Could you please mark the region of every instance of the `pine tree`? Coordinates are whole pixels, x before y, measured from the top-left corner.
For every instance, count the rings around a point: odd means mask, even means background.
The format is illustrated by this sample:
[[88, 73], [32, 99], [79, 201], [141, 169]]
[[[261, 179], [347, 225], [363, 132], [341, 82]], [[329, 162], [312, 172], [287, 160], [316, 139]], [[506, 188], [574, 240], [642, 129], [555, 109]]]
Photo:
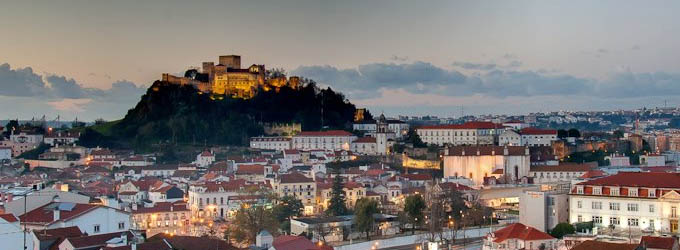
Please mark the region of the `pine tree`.
[[334, 178], [331, 195], [330, 203], [326, 212], [328, 215], [337, 216], [342, 215], [346, 215], [348, 210], [346, 206], [346, 202], [344, 190], [343, 191], [344, 186], [342, 177], [337, 173]]

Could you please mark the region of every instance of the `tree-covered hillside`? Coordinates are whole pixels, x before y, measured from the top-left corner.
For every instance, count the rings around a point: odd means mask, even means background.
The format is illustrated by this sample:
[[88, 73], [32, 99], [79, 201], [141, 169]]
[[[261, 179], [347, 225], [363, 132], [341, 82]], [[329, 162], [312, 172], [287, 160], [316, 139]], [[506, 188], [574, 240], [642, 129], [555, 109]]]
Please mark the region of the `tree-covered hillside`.
[[[302, 123], [302, 130], [339, 129], [350, 129], [355, 107], [341, 94], [329, 89], [319, 89], [314, 82], [309, 80], [298, 89], [282, 88], [278, 91], [260, 91], [254, 98], [245, 100], [202, 93], [191, 86], [181, 86], [160, 81], [154, 82], [134, 108], [129, 110], [124, 118], [108, 126], [106, 130], [86, 129], [82, 143], [114, 145], [139, 149], [149, 148], [152, 144], [198, 144], [221, 145], [246, 145], [249, 137], [261, 135], [263, 131], [262, 123], [287, 123], [291, 122]], [[323, 105], [323, 122], [321, 117]]]

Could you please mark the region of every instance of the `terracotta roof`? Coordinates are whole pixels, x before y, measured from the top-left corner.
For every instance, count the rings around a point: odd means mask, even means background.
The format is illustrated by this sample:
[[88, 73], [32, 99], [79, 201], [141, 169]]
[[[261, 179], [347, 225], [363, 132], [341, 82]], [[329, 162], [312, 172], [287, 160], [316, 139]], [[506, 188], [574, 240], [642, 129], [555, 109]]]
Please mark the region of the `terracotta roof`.
[[15, 215], [11, 214], [0, 214], [0, 218], [1, 218], [10, 223], [17, 222], [18, 220], [18, 219]]
[[35, 236], [40, 240], [48, 240], [61, 238], [74, 237], [80, 237], [86, 235], [76, 226], [72, 226], [70, 227], [58, 228], [54, 229], [40, 230], [34, 230]]
[[529, 128], [525, 128], [520, 130], [520, 134], [525, 135], [557, 135], [557, 130], [547, 129], [541, 129], [530, 127]]
[[288, 155], [289, 154], [299, 154], [300, 152], [299, 150], [293, 149], [286, 149], [285, 151], [284, 149], [284, 154]]
[[495, 237], [494, 242], [499, 243], [504, 241], [508, 239], [517, 239], [525, 241], [544, 240], [554, 239], [555, 238], [546, 233], [532, 227], [530, 227], [520, 223], [514, 223], [494, 232]]
[[156, 202], [153, 207], [140, 207], [136, 210], [131, 211], [134, 214], [153, 213], [164, 212], [170, 212], [189, 211], [188, 207], [187, 209], [187, 204], [183, 202], [177, 202], [173, 203], [169, 202]]
[[280, 183], [302, 183], [313, 182], [315, 181], [311, 178], [307, 177], [300, 173], [295, 172], [288, 174], [284, 174], [280, 176]]
[[352, 143], [376, 143], [376, 138], [372, 137], [362, 137], [357, 139]]
[[461, 191], [474, 190], [471, 187], [457, 183], [447, 182], [443, 183], [439, 183], [440, 187], [444, 188], [445, 189], [451, 189], [459, 191]]
[[275, 238], [272, 245], [276, 250], [313, 250], [326, 249], [315, 244], [308, 239], [302, 236], [282, 235]]
[[66, 221], [79, 216], [102, 206], [90, 204], [61, 203], [51, 202], [43, 206], [30, 211], [25, 214], [20, 216], [20, 221], [27, 223], [40, 224], [50, 224], [55, 222], [53, 215], [55, 206], [59, 206], [61, 204], [73, 204], [73, 208], [70, 210], [60, 210], [60, 221]]
[[579, 185], [611, 186], [646, 187], [657, 188], [680, 188], [680, 173], [652, 172], [620, 172], [616, 174], [583, 182], [578, 184]]
[[446, 151], [448, 152], [447, 156], [472, 156], [477, 155], [478, 150], [480, 155], [503, 155], [506, 147], [508, 151], [508, 155], [512, 155], [517, 156], [526, 154], [526, 148], [523, 146], [504, 146], [484, 145], [479, 146], [458, 146], [448, 147]]
[[236, 174], [245, 175], [264, 175], [264, 166], [260, 164], [240, 164], [242, 165], [238, 165], [238, 167], [236, 171]]
[[128, 241], [131, 241], [133, 238], [133, 234], [128, 231], [121, 231], [123, 232], [118, 232], [103, 234], [85, 236], [68, 238], [64, 241], [69, 241], [73, 247], [77, 249], [81, 248], [85, 248], [98, 247], [105, 246], [107, 241], [116, 238], [120, 238], [124, 233], [126, 236]]
[[[164, 241], [155, 241], [153, 242], [147, 242], [139, 244], [136, 245], [136, 250], [171, 250], [173, 249], [169, 244]], [[118, 247], [104, 247], [100, 249], [102, 250], [132, 250], [132, 246], [122, 246]]]
[[107, 173], [107, 174], [111, 171], [101, 166], [90, 166], [82, 171], [82, 173]]
[[571, 248], [571, 250], [591, 250], [595, 249], [600, 250], [636, 250], [639, 246], [639, 244], [614, 243], [598, 241], [591, 240], [587, 240]]
[[331, 130], [327, 131], [304, 131], [296, 135], [296, 137], [304, 137], [308, 136], [312, 137], [325, 136], [353, 136], [353, 134], [349, 132], [342, 130]]
[[672, 250], [677, 244], [677, 242], [675, 238], [669, 237], [664, 237], [646, 236], [642, 236], [640, 243], [642, 245], [643, 245], [648, 248], [661, 249], [665, 249]]
[[238, 250], [238, 248], [232, 246], [225, 241], [206, 237], [180, 236], [172, 236], [164, 234], [157, 234], [150, 238], [149, 238], [147, 242], [153, 242], [165, 240], [172, 245], [173, 249], [196, 250]]
[[549, 166], [545, 165], [533, 166], [530, 167], [530, 172], [586, 172], [590, 170], [593, 170], [592, 166], [588, 164], [566, 164], [562, 165], [563, 164], [556, 166]]
[[491, 174], [496, 175], [503, 175], [504, 173], [504, 169], [498, 169], [494, 170]]
[[491, 122], [477, 121], [473, 121], [475, 122], [467, 122], [462, 124], [442, 125], [437, 125], [421, 126], [417, 128], [419, 129], [500, 129], [504, 127], [502, 124], [498, 124]]
[[424, 181], [431, 180], [432, 178], [432, 176], [427, 174], [403, 174], [402, 177], [411, 181]]

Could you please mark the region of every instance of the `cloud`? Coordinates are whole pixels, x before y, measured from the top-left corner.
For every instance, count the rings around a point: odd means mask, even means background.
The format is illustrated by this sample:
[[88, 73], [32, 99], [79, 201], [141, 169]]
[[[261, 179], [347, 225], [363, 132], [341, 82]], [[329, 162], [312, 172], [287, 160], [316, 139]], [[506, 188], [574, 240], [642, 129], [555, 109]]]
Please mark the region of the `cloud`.
[[403, 57], [396, 55], [392, 55], [390, 58], [390, 60], [395, 61], [399, 61], [401, 62], [408, 61], [409, 57], [407, 56], [403, 56]]
[[639, 45], [633, 45], [631, 48], [631, 50], [640, 50], [641, 48], [641, 46]]
[[493, 63], [487, 64], [480, 63], [460, 62], [455, 62], [451, 65], [465, 69], [472, 70], [490, 70], [494, 69], [498, 66], [497, 65]]
[[[45, 110], [32, 111], [44, 113], [49, 110], [76, 113], [88, 113], [97, 117], [120, 118], [129, 107], [135, 103], [145, 91], [145, 87], [139, 87], [130, 81], [115, 81], [109, 89], [89, 88], [84, 86], [73, 79], [57, 75], [37, 75], [30, 67], [13, 69], [6, 63], [0, 66], [0, 98], [17, 100], [15, 105], [25, 105], [30, 101], [33, 107], [37, 104]], [[10, 111], [0, 112], [0, 115], [5, 115]], [[116, 108], [105, 109], [104, 106], [111, 106]], [[127, 108], [122, 108], [123, 104]]]
[[[668, 96], [680, 96], [680, 74], [674, 74], [661, 72], [653, 73], [635, 73], [628, 70], [614, 73], [604, 79], [594, 79], [579, 77], [555, 71], [539, 70], [517, 70], [510, 67], [501, 68], [461, 62], [453, 63], [462, 67], [490, 70], [466, 74], [453, 70], [444, 69], [425, 62], [415, 62], [407, 64], [394, 64], [376, 63], [360, 65], [353, 69], [340, 69], [330, 66], [302, 66], [292, 72], [296, 74], [314, 79], [322, 84], [329, 85], [346, 93], [351, 100], [375, 99], [379, 97], [387, 90], [403, 90], [405, 93], [463, 97], [467, 97], [476, 95], [496, 98], [519, 97], [558, 96], [601, 98], [622, 98]], [[507, 66], [518, 66], [522, 64], [518, 61]]]

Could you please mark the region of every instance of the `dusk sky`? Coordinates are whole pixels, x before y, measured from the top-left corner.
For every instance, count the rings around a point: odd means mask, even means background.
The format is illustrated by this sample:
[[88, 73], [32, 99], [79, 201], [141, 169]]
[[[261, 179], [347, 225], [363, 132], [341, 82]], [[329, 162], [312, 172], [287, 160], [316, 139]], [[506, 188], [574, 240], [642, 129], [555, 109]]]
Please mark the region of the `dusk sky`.
[[64, 119], [120, 119], [137, 101], [146, 88], [163, 73], [179, 74], [191, 66], [199, 66], [202, 61], [216, 61], [219, 54], [240, 54], [245, 65], [256, 63], [284, 69], [290, 73], [314, 79], [323, 85], [342, 91], [357, 106], [388, 114], [458, 116], [462, 105], [466, 114], [506, 113], [521, 114], [538, 111], [627, 109], [668, 105], [678, 106], [680, 91], [680, 26], [680, 1], [365, 1], [104, 1], [1, 1], [0, 14], [0, 119], [60, 116]]

